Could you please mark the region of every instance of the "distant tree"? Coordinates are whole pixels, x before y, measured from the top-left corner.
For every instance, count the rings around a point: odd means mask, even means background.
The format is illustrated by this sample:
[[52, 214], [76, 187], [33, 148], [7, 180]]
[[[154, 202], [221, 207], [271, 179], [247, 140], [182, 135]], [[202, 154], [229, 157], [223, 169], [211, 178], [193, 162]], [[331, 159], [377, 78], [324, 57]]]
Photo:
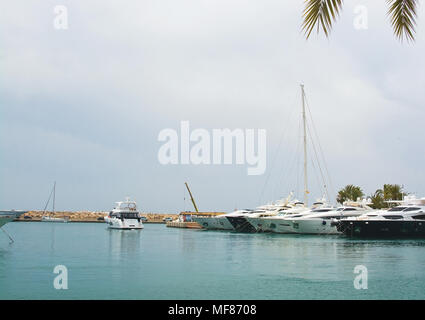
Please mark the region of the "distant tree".
[[406, 195], [407, 194], [402, 191], [402, 186], [395, 184], [384, 184], [384, 185], [383, 189], [377, 189], [373, 195], [371, 195], [371, 197], [372, 207], [376, 209], [387, 208], [392, 206], [394, 205], [389, 203], [386, 201], [395, 200], [402, 200], [404, 195]]
[[345, 201], [350, 200], [355, 201], [359, 198], [363, 198], [364, 194], [360, 187], [352, 185], [347, 185], [342, 189], [338, 192], [337, 201], [338, 203], [343, 204]]
[[405, 195], [402, 190], [402, 188], [400, 185], [394, 184], [384, 184], [383, 193], [384, 199], [387, 200], [402, 200], [404, 195]]
[[384, 199], [383, 192], [381, 189], [377, 189], [374, 194], [370, 196], [371, 202], [371, 207], [375, 209], [379, 209], [384, 208], [386, 204]]

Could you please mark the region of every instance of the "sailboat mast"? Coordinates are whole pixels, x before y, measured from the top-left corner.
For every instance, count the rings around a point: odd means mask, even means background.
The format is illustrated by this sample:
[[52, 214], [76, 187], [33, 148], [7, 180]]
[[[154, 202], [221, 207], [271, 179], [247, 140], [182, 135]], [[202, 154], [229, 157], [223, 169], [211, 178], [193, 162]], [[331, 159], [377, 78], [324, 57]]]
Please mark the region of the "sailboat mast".
[[53, 215], [55, 212], [55, 193], [56, 181], [54, 182], [53, 195]]
[[307, 207], [308, 203], [308, 186], [307, 165], [307, 144], [306, 123], [305, 102], [304, 84], [301, 84], [302, 102], [302, 107], [303, 127], [303, 131], [304, 137], [303, 135], [304, 149], [304, 203]]

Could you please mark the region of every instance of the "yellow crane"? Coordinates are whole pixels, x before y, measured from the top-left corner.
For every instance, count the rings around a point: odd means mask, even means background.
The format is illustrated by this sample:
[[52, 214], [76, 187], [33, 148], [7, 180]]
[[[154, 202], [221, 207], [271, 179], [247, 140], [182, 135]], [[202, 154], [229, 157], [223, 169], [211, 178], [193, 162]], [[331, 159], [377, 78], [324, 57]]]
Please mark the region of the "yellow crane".
[[191, 200], [195, 209], [195, 211], [198, 213], [199, 212], [194, 199], [187, 183], [186, 181], [185, 184], [191, 198]]

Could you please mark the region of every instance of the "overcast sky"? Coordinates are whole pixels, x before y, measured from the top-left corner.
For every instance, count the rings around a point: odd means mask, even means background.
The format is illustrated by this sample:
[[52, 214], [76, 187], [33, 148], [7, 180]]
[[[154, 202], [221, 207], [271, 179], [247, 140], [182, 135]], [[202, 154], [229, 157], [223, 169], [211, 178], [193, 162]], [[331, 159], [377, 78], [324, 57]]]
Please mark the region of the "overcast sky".
[[[188, 181], [200, 210], [223, 211], [252, 207], [286, 196], [289, 191], [299, 189], [295, 172], [302, 159], [291, 168], [295, 153], [301, 104], [299, 83], [304, 82], [309, 105], [327, 163], [333, 189], [332, 202], [336, 191], [347, 184], [357, 184], [369, 195], [385, 183], [403, 184], [406, 190], [425, 197], [424, 144], [425, 95], [424, 48], [425, 14], [423, 6], [419, 6], [416, 44], [402, 44], [393, 36], [384, 0], [345, 1], [344, 9], [329, 38], [314, 34], [307, 42], [300, 30], [303, 0], [242, 0], [40, 1], [17, 0], [0, 3], [0, 106], [1, 208], [43, 209], [54, 181], [57, 181], [56, 205], [59, 210], [107, 210], [126, 196], [136, 199], [143, 211], [176, 213], [191, 208], [183, 183]], [[189, 120], [192, 128], [267, 129], [267, 172], [258, 176], [247, 176], [246, 165], [161, 165], [157, 158], [159, 148], [158, 133], [165, 128], [179, 129], [182, 120]], [[68, 30], [58, 30], [53, 27], [55, 5], [65, 5], [68, 10]], [[368, 10], [368, 30], [358, 30], [353, 27], [356, 5], [365, 5]], [[322, 196], [311, 167], [311, 200]]]

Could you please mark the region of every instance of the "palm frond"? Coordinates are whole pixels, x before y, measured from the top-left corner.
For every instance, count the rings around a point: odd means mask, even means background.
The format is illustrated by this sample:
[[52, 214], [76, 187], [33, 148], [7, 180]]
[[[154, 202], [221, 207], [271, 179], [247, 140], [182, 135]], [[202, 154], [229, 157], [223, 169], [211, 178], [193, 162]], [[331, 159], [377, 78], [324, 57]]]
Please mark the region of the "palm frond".
[[417, 12], [417, 6], [418, 0], [387, 0], [389, 7], [388, 13], [391, 17], [391, 23], [393, 27], [396, 36], [401, 42], [405, 37], [407, 41], [415, 41], [415, 31]]
[[305, 8], [303, 12], [303, 16], [304, 20], [302, 25], [302, 29], [304, 30], [307, 40], [315, 27], [317, 27], [317, 32], [319, 32], [320, 27], [321, 27], [327, 38], [331, 29], [333, 21], [335, 21], [341, 9], [344, 0], [305, 0]]

